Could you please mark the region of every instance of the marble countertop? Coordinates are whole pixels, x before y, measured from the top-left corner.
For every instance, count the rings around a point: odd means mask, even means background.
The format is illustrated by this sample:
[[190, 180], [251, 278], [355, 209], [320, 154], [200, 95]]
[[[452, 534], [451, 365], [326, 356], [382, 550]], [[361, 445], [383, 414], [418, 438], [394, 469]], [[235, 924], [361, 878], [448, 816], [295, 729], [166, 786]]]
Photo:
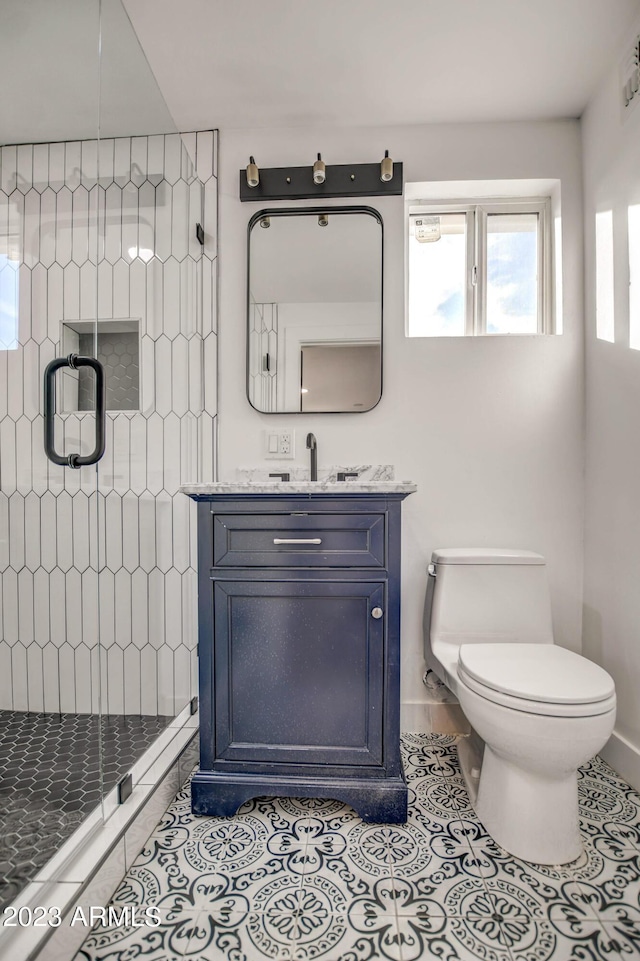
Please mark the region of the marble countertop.
[[311, 495], [318, 494], [354, 495], [359, 494], [410, 494], [417, 490], [416, 484], [409, 481], [397, 481], [351, 480], [340, 482], [333, 480], [307, 481], [227, 481], [208, 483], [197, 483], [181, 485], [180, 492], [193, 497], [217, 495], [280, 494], [284, 495], [301, 494]]

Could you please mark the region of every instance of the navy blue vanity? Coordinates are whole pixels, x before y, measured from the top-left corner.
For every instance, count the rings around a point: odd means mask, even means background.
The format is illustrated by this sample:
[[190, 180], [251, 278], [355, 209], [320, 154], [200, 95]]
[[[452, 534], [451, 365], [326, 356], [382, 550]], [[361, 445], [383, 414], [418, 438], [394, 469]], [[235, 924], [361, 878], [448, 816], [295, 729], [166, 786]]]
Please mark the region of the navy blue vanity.
[[399, 750], [400, 672], [400, 564], [401, 500], [416, 487], [390, 482], [363, 484], [223, 484], [189, 485], [181, 489], [198, 503], [199, 582], [200, 767], [192, 782], [192, 808], [196, 814], [230, 816], [248, 799], [261, 795], [328, 797], [348, 802], [365, 821], [399, 823], [406, 821], [407, 795]]

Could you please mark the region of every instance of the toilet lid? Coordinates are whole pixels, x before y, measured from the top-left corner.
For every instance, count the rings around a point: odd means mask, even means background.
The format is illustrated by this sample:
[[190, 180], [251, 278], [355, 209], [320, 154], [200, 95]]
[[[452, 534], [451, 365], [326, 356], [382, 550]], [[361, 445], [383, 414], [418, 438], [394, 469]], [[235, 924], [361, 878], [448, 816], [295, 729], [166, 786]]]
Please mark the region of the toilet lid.
[[614, 680], [604, 669], [578, 654], [552, 644], [502, 643], [462, 644], [459, 650], [459, 666], [466, 674], [477, 682], [495, 691], [532, 701], [560, 704], [586, 704], [601, 701], [611, 697], [615, 692]]

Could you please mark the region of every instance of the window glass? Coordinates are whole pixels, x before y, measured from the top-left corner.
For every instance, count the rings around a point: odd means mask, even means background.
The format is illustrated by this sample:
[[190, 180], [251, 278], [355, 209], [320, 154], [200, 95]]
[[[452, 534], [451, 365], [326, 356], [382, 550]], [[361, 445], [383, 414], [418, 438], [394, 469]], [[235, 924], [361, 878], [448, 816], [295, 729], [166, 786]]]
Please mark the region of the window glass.
[[463, 213], [410, 215], [409, 255], [409, 336], [461, 336], [465, 334], [466, 300], [466, 269], [467, 215]]
[[499, 334], [518, 333], [536, 333], [538, 329], [538, 213], [501, 213], [487, 215], [486, 244], [487, 253], [486, 268], [486, 332]]

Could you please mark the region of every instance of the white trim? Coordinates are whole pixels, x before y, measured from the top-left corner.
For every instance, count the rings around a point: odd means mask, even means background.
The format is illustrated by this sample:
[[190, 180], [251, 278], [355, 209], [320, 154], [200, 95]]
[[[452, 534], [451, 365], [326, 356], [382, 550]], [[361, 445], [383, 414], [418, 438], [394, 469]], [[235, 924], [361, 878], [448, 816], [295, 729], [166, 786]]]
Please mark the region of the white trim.
[[453, 197], [461, 198], [477, 198], [478, 202], [488, 199], [499, 197], [507, 199], [516, 199], [529, 197], [542, 198], [554, 193], [560, 182], [557, 178], [528, 178], [523, 179], [444, 181], [410, 182], [405, 184], [404, 195], [407, 203], [416, 203], [421, 200], [428, 203], [447, 202]]
[[465, 322], [465, 336], [473, 336], [476, 332], [478, 320], [478, 287], [479, 259], [477, 255], [479, 240], [479, 224], [476, 209], [470, 209], [466, 211], [467, 216], [466, 275], [466, 299]]
[[640, 792], [640, 749], [626, 738], [619, 732], [615, 728], [613, 733], [604, 748], [600, 751], [600, 755], [625, 781]]

